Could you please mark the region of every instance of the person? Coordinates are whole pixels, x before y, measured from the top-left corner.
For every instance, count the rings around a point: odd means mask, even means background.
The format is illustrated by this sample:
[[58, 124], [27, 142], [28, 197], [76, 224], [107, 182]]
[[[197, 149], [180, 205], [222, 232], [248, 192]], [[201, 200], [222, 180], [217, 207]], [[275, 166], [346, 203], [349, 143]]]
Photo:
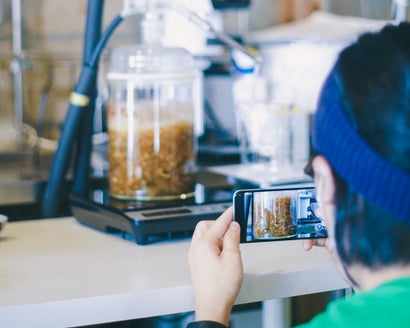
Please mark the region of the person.
[[[328, 230], [328, 237], [324, 239], [303, 241], [303, 247], [308, 251], [314, 246], [324, 246], [329, 250], [334, 261], [341, 274], [356, 292], [352, 296], [330, 302], [325, 311], [317, 315], [301, 327], [410, 327], [410, 68], [410, 24], [402, 23], [398, 25], [387, 25], [377, 32], [365, 33], [340, 53], [335, 64], [323, 85], [317, 109], [312, 120], [311, 142], [314, 153], [305, 170], [312, 173], [322, 216]], [[199, 222], [193, 234], [188, 257], [195, 298], [195, 320], [188, 324], [188, 328], [209, 327], [225, 327], [229, 325], [230, 314], [244, 278], [240, 249], [240, 226], [233, 220], [231, 208], [216, 220]]]

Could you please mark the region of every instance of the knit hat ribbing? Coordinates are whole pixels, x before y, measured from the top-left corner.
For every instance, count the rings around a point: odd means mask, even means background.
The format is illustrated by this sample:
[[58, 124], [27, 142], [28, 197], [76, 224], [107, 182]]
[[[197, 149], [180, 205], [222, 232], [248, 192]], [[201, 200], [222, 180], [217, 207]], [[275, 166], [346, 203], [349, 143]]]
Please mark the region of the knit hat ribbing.
[[366, 199], [410, 225], [410, 175], [389, 162], [374, 151], [359, 135], [347, 117], [343, 107], [342, 97], [337, 82], [337, 74], [334, 69], [328, 77], [323, 87], [318, 107], [313, 119], [311, 132], [312, 144], [316, 151], [326, 157], [333, 168], [354, 190]]

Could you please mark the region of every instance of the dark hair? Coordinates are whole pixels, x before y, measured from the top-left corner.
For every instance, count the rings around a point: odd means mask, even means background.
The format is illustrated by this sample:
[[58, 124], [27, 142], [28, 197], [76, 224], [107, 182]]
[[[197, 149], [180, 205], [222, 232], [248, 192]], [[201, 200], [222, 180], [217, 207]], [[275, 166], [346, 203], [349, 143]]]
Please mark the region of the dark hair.
[[[360, 135], [374, 151], [393, 164], [410, 174], [410, 24], [402, 23], [398, 26], [387, 26], [377, 33], [364, 34], [354, 43], [341, 52], [335, 67], [343, 84], [344, 109]], [[336, 212], [335, 235], [337, 250], [341, 260], [346, 265], [359, 263], [374, 270], [390, 265], [410, 264], [410, 226], [387, 212], [367, 201], [359, 194], [352, 190], [336, 173]]]

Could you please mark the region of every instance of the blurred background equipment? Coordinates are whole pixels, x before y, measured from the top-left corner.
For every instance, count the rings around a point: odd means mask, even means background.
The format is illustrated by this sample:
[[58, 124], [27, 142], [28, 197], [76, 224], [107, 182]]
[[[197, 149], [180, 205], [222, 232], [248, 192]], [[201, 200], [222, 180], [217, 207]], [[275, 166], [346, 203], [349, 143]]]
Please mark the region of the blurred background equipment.
[[[145, 202], [116, 200], [107, 193], [108, 163], [107, 103], [110, 96], [107, 78], [110, 58], [117, 47], [141, 45], [142, 35], [139, 25], [144, 18], [143, 14], [128, 16], [117, 26], [116, 15], [122, 11], [123, 1], [81, 0], [62, 1], [46, 0], [0, 0], [0, 211], [11, 220], [38, 219], [44, 216], [76, 216], [81, 222], [141, 244], [151, 241], [187, 237], [198, 219], [215, 219], [232, 201], [232, 190], [239, 187], [281, 184], [303, 180], [305, 176], [273, 174], [267, 179], [266, 172], [249, 171], [241, 157], [234, 89], [238, 81], [246, 81], [248, 77], [254, 78], [255, 62], [239, 54], [254, 48], [263, 60], [262, 76], [257, 76], [264, 88], [242, 87], [241, 96], [266, 96], [278, 103], [283, 103], [297, 113], [290, 132], [291, 161], [303, 163], [309, 150], [308, 129], [310, 116], [315, 109], [315, 102], [323, 77], [342, 47], [351, 42], [362, 32], [380, 28], [387, 22], [396, 22], [407, 19], [408, 1], [391, 0], [182, 0], [190, 20], [173, 11], [163, 12], [164, 32], [161, 39], [163, 48], [184, 48], [192, 56], [197, 68], [202, 74], [202, 87], [197, 98], [203, 110], [195, 114], [196, 162], [199, 172], [193, 198], [160, 204], [153, 202], [151, 210]], [[327, 295], [312, 302], [293, 301], [293, 325], [303, 323], [327, 304]], [[86, 93], [91, 97], [87, 110], [89, 116], [67, 114], [72, 90], [76, 92], [71, 101], [80, 106]], [[67, 115], [73, 117], [76, 125], [68, 139], [68, 150], [58, 154], [58, 143], [62, 138]], [[101, 44], [98, 53], [94, 50], [102, 32], [110, 29], [108, 22], [114, 22], [115, 32], [106, 44]], [[139, 94], [143, 88], [155, 94], [153, 87], [139, 88], [118, 87], [122, 94]], [[90, 74], [85, 84], [78, 90], [78, 80], [85, 66]], [[125, 1], [130, 5], [145, 6], [160, 0]], [[56, 158], [61, 164], [57, 170], [50, 171]], [[231, 40], [236, 48], [252, 45], [238, 52], [232, 50]], [[71, 190], [78, 194], [69, 201]], [[146, 78], [142, 86], [151, 85]], [[130, 80], [123, 78], [124, 86]], [[269, 142], [267, 134], [262, 140]], [[95, 55], [102, 56], [97, 62]]]
[[[88, 9], [85, 0], [73, 0], [68, 3], [49, 0], [30, 1], [26, 0], [0, 0], [0, 177], [0, 205], [11, 220], [16, 219], [40, 217], [40, 206], [67, 110], [70, 93], [74, 88], [81, 71], [84, 45], [84, 29]], [[302, 29], [329, 20], [344, 25], [343, 17], [351, 23], [351, 18], [363, 18], [380, 21], [392, 19], [401, 20], [407, 19], [408, 1], [392, 0], [284, 0], [222, 1], [201, 0], [182, 2], [189, 10], [210, 23], [215, 30], [225, 32], [237, 41], [254, 45], [264, 59], [264, 75], [276, 85], [275, 93], [284, 95], [303, 104], [300, 109], [314, 110], [311, 105], [313, 97], [305, 98], [306, 94], [289, 92], [289, 85], [304, 85], [303, 80], [295, 78], [306, 72], [300, 71], [305, 65], [298, 54], [310, 48], [309, 60], [317, 59], [314, 54], [328, 52], [330, 56], [321, 57], [319, 61], [331, 63], [342, 43], [329, 42], [330, 36], [323, 42], [294, 42], [297, 34], [287, 33], [299, 22]], [[227, 46], [210, 33], [205, 33], [173, 11], [164, 15], [163, 46], [186, 48], [193, 56], [203, 75], [202, 88], [203, 112], [197, 150], [198, 164], [203, 165], [234, 164], [240, 162], [240, 155], [233, 95], [230, 91], [237, 80], [242, 74], [232, 61], [231, 47]], [[120, 25], [104, 51], [97, 78], [98, 84], [93, 125], [92, 138], [91, 168], [89, 174], [91, 186], [105, 186], [108, 166], [106, 155], [107, 136], [105, 115], [106, 111], [107, 90], [105, 58], [115, 46], [123, 44], [137, 44], [142, 39], [138, 27], [141, 17], [136, 16], [132, 19], [128, 19]], [[121, 9], [122, 1], [105, 1], [102, 16], [102, 28], [108, 24]], [[61, 204], [57, 215], [71, 214], [68, 204]], [[71, 184], [74, 163], [70, 163], [66, 177]], [[282, 84], [278, 78], [287, 72], [287, 84]], [[306, 140], [300, 143], [305, 145], [295, 152], [304, 154], [306, 150]], [[314, 10], [321, 10], [317, 15], [311, 15]], [[301, 135], [301, 139], [306, 134], [297, 129]]]

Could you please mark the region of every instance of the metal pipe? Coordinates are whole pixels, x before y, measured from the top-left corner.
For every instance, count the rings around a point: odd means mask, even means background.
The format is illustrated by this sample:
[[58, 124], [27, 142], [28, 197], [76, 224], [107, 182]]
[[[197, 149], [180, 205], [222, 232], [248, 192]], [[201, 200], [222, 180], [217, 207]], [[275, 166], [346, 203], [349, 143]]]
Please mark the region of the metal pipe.
[[23, 98], [23, 71], [26, 67], [26, 63], [25, 56], [23, 52], [22, 41], [22, 19], [21, 0], [12, 0], [12, 42], [13, 60], [12, 58], [10, 69], [13, 75], [13, 93], [15, 117], [15, 123], [20, 142], [22, 138], [22, 128], [24, 119]]
[[12, 0], [12, 49], [14, 54], [19, 56], [22, 52], [22, 19], [21, 0]]
[[194, 24], [205, 32], [209, 33], [222, 42], [230, 47], [240, 51], [252, 59], [256, 65], [256, 67], [260, 67], [263, 61], [261, 56], [256, 52], [244, 46], [224, 32], [215, 30], [213, 26], [206, 20], [177, 1], [169, 0], [156, 0], [148, 1], [128, 0], [124, 0], [122, 16], [127, 16], [154, 11], [173, 10], [178, 13], [186, 19]]
[[204, 31], [209, 33], [225, 44], [234, 49], [238, 50], [252, 59], [255, 64], [255, 72], [260, 73], [261, 67], [263, 60], [261, 56], [255, 51], [244, 46], [238, 42], [230, 36], [224, 32], [219, 31], [215, 30], [211, 24], [207, 21], [194, 12], [191, 11], [185, 7], [174, 1], [170, 1], [169, 4], [170, 8], [174, 10], [190, 21], [196, 25]]

